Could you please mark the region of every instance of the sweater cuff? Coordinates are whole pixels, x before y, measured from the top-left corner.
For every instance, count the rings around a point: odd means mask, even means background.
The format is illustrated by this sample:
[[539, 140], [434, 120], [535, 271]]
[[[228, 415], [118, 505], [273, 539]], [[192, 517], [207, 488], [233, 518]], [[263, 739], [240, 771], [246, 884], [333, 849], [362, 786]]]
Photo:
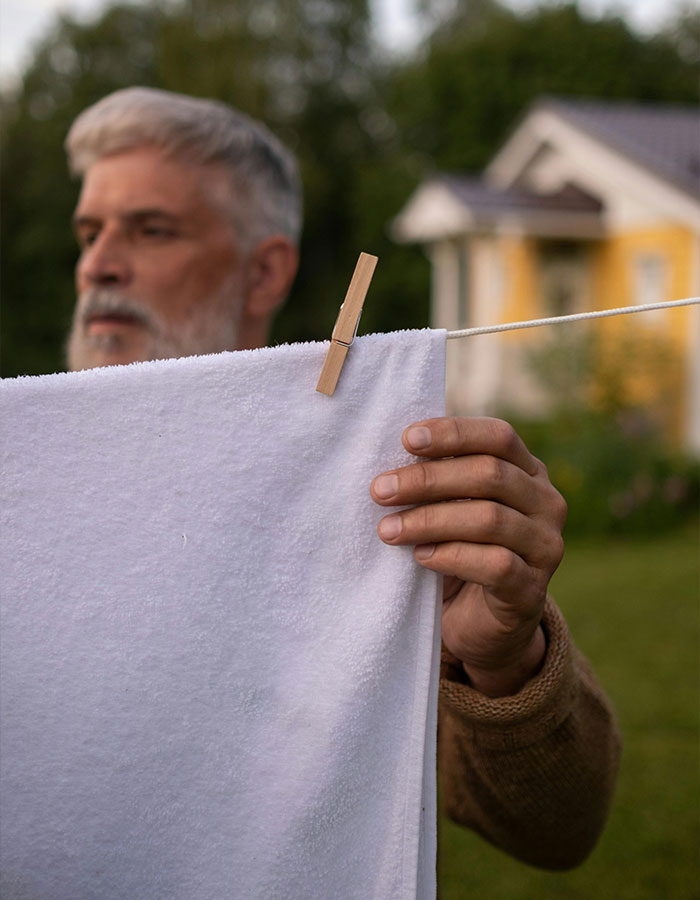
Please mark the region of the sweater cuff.
[[576, 690], [576, 676], [573, 658], [574, 654], [564, 618], [552, 600], [548, 597], [541, 624], [547, 641], [547, 650], [542, 670], [515, 695], [497, 698], [490, 698], [471, 687], [460, 661], [443, 646], [441, 664], [440, 699], [446, 710], [455, 715], [473, 743], [487, 748], [510, 750], [535, 743], [557, 728], [569, 714], [573, 706]]

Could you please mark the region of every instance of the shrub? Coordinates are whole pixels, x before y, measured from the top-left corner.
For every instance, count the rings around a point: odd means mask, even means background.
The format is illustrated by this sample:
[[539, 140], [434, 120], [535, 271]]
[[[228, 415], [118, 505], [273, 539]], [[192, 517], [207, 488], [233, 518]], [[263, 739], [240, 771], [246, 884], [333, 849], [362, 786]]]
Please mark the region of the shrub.
[[[601, 343], [587, 333], [567, 342], [559, 340], [532, 352], [531, 370], [549, 398], [550, 414], [544, 421], [517, 421], [517, 416], [505, 414], [515, 424], [531, 451], [546, 463], [551, 479], [569, 503], [567, 533], [614, 532], [652, 532], [664, 530], [696, 514], [700, 503], [700, 470], [697, 461], [672, 445], [673, 404], [668, 401], [678, 380], [677, 368], [670, 363], [669, 348], [657, 341], [626, 342], [616, 359], [601, 354]], [[659, 388], [646, 406], [634, 405], [638, 399], [625, 374], [640, 369]]]

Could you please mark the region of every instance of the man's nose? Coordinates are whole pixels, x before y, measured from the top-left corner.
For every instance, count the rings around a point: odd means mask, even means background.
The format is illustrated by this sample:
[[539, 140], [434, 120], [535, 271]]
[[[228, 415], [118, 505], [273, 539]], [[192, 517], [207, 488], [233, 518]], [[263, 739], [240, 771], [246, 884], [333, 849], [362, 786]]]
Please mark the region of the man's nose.
[[78, 262], [77, 272], [78, 282], [87, 285], [98, 286], [117, 285], [122, 286], [127, 284], [131, 277], [131, 269], [128, 250], [120, 236], [104, 229], [90, 244], [84, 247]]

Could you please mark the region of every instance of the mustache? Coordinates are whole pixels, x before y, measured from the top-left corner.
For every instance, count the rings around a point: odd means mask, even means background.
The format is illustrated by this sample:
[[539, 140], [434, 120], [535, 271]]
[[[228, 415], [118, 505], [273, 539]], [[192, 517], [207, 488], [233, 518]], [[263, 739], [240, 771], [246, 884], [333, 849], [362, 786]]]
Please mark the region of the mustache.
[[80, 298], [81, 306], [80, 316], [83, 326], [93, 318], [105, 316], [118, 316], [133, 319], [151, 331], [157, 331], [157, 325], [150, 311], [139, 301], [118, 291], [101, 288], [91, 288], [82, 293]]

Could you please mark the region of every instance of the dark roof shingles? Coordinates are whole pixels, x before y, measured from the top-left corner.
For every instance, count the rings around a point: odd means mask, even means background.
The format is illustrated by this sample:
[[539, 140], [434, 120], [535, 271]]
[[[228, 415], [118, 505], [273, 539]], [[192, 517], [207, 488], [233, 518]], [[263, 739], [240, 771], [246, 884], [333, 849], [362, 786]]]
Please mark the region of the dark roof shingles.
[[607, 143], [671, 182], [692, 192], [697, 196], [700, 192], [700, 108], [679, 106], [574, 99], [546, 98], [540, 102], [590, 134]]
[[509, 210], [598, 213], [601, 209], [601, 202], [571, 185], [554, 194], [538, 194], [513, 188], [501, 189], [491, 186], [482, 179], [451, 175], [442, 175], [439, 180], [466, 206], [480, 212]]

